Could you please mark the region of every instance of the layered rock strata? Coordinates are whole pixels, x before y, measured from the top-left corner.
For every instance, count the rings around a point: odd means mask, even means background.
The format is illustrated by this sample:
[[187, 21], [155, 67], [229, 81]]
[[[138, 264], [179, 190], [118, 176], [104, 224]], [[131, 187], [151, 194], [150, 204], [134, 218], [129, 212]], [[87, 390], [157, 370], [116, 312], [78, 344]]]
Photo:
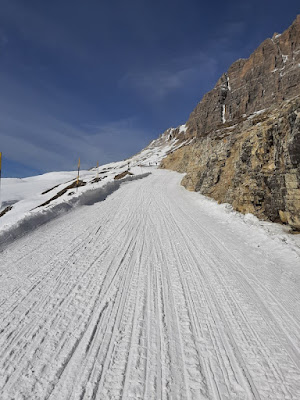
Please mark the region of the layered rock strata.
[[206, 94], [191, 114], [186, 126], [185, 140], [189, 137], [193, 141], [168, 155], [162, 162], [162, 167], [187, 173], [182, 183], [188, 189], [198, 191], [219, 201], [231, 203], [235, 209], [245, 213], [250, 212], [263, 219], [279, 222], [288, 223], [294, 229], [300, 230], [300, 14], [293, 24], [282, 35], [274, 34], [273, 38], [265, 40], [247, 60], [239, 60], [230, 67], [227, 73], [223, 74], [212, 91]]

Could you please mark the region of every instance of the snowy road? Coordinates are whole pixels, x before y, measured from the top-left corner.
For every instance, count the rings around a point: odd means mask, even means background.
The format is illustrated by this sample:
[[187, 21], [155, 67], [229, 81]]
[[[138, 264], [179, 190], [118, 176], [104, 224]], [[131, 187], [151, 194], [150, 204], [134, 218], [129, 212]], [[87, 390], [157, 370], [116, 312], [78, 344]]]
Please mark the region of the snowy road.
[[255, 227], [236, 220], [231, 224], [224, 218], [206, 212], [197, 194], [188, 192], [179, 185], [181, 176], [175, 173], [157, 170], [149, 177], [125, 184], [102, 202], [76, 209], [16, 241], [0, 254], [0, 399], [205, 399], [268, 399], [273, 400], [300, 399], [300, 262], [296, 253], [273, 241]]

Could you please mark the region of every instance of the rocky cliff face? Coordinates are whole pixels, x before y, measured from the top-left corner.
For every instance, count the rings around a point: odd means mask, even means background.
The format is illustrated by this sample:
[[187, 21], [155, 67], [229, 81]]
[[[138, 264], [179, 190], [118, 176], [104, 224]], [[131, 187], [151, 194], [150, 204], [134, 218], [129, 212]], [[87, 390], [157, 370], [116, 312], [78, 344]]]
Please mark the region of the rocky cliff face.
[[280, 35], [274, 34], [273, 38], [265, 40], [248, 59], [239, 60], [230, 67], [227, 73], [223, 74], [212, 91], [206, 94], [191, 114], [187, 124], [187, 136], [193, 141], [170, 154], [163, 160], [162, 167], [187, 173], [182, 183], [186, 187], [212, 197], [220, 202], [228, 202], [241, 212], [250, 212], [261, 218], [288, 223], [295, 229], [300, 229], [300, 14], [290, 28]]

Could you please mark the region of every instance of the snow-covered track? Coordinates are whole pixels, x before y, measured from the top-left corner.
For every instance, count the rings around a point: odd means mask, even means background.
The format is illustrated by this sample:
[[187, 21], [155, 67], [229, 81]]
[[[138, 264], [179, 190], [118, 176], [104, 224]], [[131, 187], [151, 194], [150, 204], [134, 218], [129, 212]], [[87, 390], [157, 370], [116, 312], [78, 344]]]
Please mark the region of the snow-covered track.
[[0, 255], [0, 400], [21, 399], [211, 399], [244, 400], [249, 399], [300, 400], [300, 266], [299, 255], [241, 220], [229, 225], [221, 216], [209, 214], [195, 193], [190, 193], [178, 185], [181, 178], [177, 173], [155, 170], [147, 178], [124, 184], [104, 201], [80, 207], [9, 244]]

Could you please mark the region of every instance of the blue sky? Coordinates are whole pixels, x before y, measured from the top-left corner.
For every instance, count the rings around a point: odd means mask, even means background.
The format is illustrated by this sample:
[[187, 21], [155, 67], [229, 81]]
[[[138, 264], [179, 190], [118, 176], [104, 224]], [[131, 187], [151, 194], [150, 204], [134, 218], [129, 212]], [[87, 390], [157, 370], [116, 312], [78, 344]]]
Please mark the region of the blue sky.
[[79, 155], [85, 168], [125, 158], [137, 152], [169, 127], [185, 123], [190, 113], [206, 92], [212, 88], [221, 74], [238, 58], [247, 57], [264, 39], [284, 30], [293, 22], [300, 10], [299, 1], [254, 1], [146, 0], [53, 0], [49, 1], [31, 0], [0, 0], [0, 149], [3, 153], [3, 176], [25, 176], [55, 170], [75, 170]]

